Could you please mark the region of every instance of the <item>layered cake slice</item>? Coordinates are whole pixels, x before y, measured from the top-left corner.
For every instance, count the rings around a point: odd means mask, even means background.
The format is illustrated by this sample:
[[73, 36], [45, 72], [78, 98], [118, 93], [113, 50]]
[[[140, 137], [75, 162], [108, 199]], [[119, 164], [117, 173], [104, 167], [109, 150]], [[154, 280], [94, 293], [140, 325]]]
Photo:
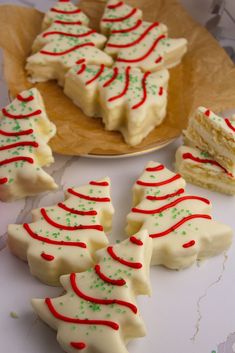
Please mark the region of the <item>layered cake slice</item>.
[[184, 132], [185, 139], [185, 143], [190, 145], [195, 146], [204, 151], [208, 152], [226, 171], [230, 173], [235, 174], [235, 121], [234, 117], [230, 118], [224, 118], [217, 115], [210, 110], [204, 107], [199, 107], [194, 114], [190, 117], [187, 129]]
[[235, 179], [234, 175], [229, 172], [206, 152], [200, 151], [199, 149], [186, 146], [182, 146], [177, 149], [176, 155], [176, 162], [175, 166], [178, 173], [179, 172], [185, 180], [193, 184], [206, 188], [227, 194], [231, 195], [235, 194]]

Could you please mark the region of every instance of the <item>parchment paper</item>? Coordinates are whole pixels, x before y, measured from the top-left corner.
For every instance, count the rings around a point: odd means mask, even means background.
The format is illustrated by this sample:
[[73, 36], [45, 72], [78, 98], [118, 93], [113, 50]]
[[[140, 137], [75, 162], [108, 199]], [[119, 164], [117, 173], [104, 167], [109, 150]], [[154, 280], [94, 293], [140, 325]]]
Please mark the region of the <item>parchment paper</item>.
[[[44, 99], [49, 117], [57, 126], [57, 135], [51, 142], [52, 149], [56, 152], [68, 155], [77, 155], [89, 153], [96, 154], [118, 154], [129, 153], [146, 149], [165, 142], [179, 135], [187, 123], [187, 116], [199, 105], [204, 105], [217, 112], [235, 107], [235, 67], [224, 51], [208, 32], [202, 27], [193, 21], [179, 3], [175, 0], [126, 0], [126, 2], [143, 10], [145, 20], [152, 21], [161, 21], [169, 27], [169, 37], [186, 37], [189, 42], [189, 49], [181, 64], [170, 71], [171, 76], [169, 90], [168, 114], [163, 124], [157, 128], [137, 147], [130, 147], [124, 143], [121, 134], [117, 132], [108, 132], [104, 130], [101, 119], [93, 119], [85, 116], [63, 93], [62, 89], [53, 81], [34, 85], [40, 90]], [[11, 95], [14, 96], [19, 92], [32, 86], [27, 80], [24, 68], [26, 59], [30, 52], [32, 43], [35, 37], [39, 33], [43, 14], [34, 9], [3, 4], [0, 8], [0, 45], [4, 51], [4, 74]], [[82, 0], [79, 5], [82, 9], [91, 19], [91, 27], [98, 29], [98, 25], [105, 3], [98, 0]]]

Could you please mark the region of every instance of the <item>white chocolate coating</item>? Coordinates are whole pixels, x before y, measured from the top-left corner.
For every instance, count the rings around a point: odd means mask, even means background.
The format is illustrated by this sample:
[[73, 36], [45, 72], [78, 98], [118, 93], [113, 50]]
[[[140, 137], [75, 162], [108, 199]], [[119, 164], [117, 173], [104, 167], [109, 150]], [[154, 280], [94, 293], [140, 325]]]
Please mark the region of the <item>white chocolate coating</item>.
[[231, 195], [235, 195], [235, 177], [230, 173], [226, 172], [224, 168], [209, 155], [208, 153], [200, 151], [199, 149], [186, 146], [182, 146], [177, 149], [176, 154], [176, 162], [175, 166], [177, 171], [184, 177], [186, 181], [200, 186], [206, 188], [227, 194]]
[[150, 162], [147, 166], [144, 172], [134, 187], [134, 207], [127, 218], [128, 223], [127, 228], [127, 232], [129, 236], [141, 229], [147, 229], [149, 236], [153, 238], [153, 246], [152, 265], [163, 265], [171, 269], [181, 269], [190, 266], [197, 260], [216, 255], [227, 249], [231, 245], [232, 237], [232, 230], [226, 225], [217, 222], [213, 220], [210, 214], [211, 210], [211, 204], [207, 199], [197, 196], [189, 195], [184, 192], [184, 188], [185, 182], [180, 176], [171, 172], [158, 163]]
[[[134, 236], [140, 244], [138, 245], [127, 239], [116, 245], [103, 249], [98, 252], [98, 262], [95, 268], [82, 273], [61, 277], [61, 283], [66, 291], [66, 294], [57, 298], [44, 300], [40, 299], [33, 299], [32, 303], [33, 307], [41, 319], [54, 329], [58, 331], [57, 338], [61, 346], [66, 352], [73, 353], [80, 349], [86, 353], [111, 353], [128, 353], [125, 346], [131, 339], [143, 336], [145, 335], [145, 327], [136, 305], [136, 301], [135, 297], [140, 294], [150, 294], [149, 271], [149, 265], [151, 256], [152, 242], [146, 231], [142, 231]], [[112, 253], [127, 262], [124, 264], [110, 255], [108, 248], [112, 248]], [[129, 266], [133, 264], [137, 264], [142, 267], [136, 268]], [[101, 277], [100, 273], [107, 277], [105, 278]], [[100, 272], [96, 271], [98, 266]]]
[[219, 163], [229, 172], [235, 175], [235, 119], [232, 117], [227, 119], [219, 116], [214, 113], [210, 110], [204, 107], [199, 107], [191, 117], [190, 117], [187, 129], [184, 132], [187, 144], [198, 147], [203, 151], [206, 151]]
[[105, 232], [110, 230], [114, 211], [110, 198], [110, 182], [107, 177], [102, 180], [97, 182], [92, 182], [88, 185], [70, 189], [66, 193], [66, 200], [56, 206], [48, 207], [35, 210], [32, 212], [33, 218], [33, 222], [29, 224], [19, 225], [9, 225], [8, 230], [8, 243], [11, 250], [15, 255], [24, 260], [28, 261], [31, 273], [37, 277], [43, 282], [52, 285], [59, 285], [59, 277], [63, 274], [67, 274], [71, 272], [81, 272], [92, 266], [94, 262], [94, 252], [99, 249], [107, 245], [108, 241]]
[[51, 165], [54, 160], [51, 149], [48, 145], [49, 140], [56, 134], [56, 126], [48, 119], [42, 99], [41, 95], [37, 89], [33, 88], [22, 92], [9, 105], [2, 109], [0, 116], [0, 200], [5, 201], [10, 201], [39, 193], [44, 191], [56, 189], [57, 186], [51, 176], [46, 173], [41, 167]]
[[89, 24], [89, 20], [87, 16], [78, 8], [73, 3], [68, 0], [63, 0], [57, 2], [45, 15], [42, 24], [42, 30], [44, 30], [50, 26], [54, 21], [73, 22], [80, 22], [86, 26]]
[[82, 109], [86, 115], [93, 117], [102, 117], [106, 130], [117, 130], [122, 133], [126, 143], [133, 145], [140, 143], [149, 133], [153, 129], [161, 123], [166, 115], [167, 95], [167, 90], [169, 75], [168, 70], [163, 70], [156, 73], [142, 73], [138, 68], [107, 68], [102, 65], [99, 66], [82, 64], [73, 68], [66, 74], [64, 91], [66, 95], [72, 99], [74, 103]]

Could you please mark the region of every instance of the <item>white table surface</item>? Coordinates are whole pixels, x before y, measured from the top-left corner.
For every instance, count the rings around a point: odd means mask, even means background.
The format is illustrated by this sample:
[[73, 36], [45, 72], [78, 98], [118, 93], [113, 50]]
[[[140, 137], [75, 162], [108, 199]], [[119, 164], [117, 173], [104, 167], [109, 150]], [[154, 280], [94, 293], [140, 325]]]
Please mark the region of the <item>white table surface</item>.
[[[29, 221], [31, 209], [56, 203], [63, 198], [63, 189], [73, 185], [82, 185], [90, 180], [108, 175], [112, 182], [112, 195], [114, 206], [116, 211], [112, 236], [113, 241], [124, 238], [125, 218], [131, 207], [131, 188], [135, 180], [140, 174], [146, 163], [150, 160], [160, 161], [169, 168], [173, 168], [175, 150], [181, 141], [177, 141], [162, 150], [142, 156], [124, 159], [93, 159], [74, 157], [55, 156], [56, 162], [49, 169], [60, 186], [59, 192], [51, 193], [46, 193], [34, 198], [29, 198], [12, 203], [0, 203], [0, 353], [58, 353], [62, 352], [56, 340], [56, 334], [38, 319], [31, 308], [30, 301], [32, 297], [54, 296], [61, 293], [61, 289], [45, 286], [30, 275], [27, 264], [10, 254], [5, 242], [6, 236], [6, 228], [9, 223], [21, 223]], [[128, 347], [131, 353], [235, 353], [235, 311], [234, 307], [235, 295], [235, 241], [229, 251], [221, 255], [182, 271], [171, 271], [161, 267], [151, 268], [151, 277], [153, 292], [152, 298], [139, 297], [140, 310], [146, 323], [148, 333], [146, 337], [132, 342]], [[188, 184], [187, 192], [207, 197], [212, 201], [214, 218], [230, 225], [235, 231], [235, 198], [208, 191]], [[36, 7], [43, 11], [51, 5], [53, 1], [22, 0], [12, 2]], [[4, 106], [7, 102], [7, 90], [0, 71], [0, 105]], [[194, 7], [199, 20], [204, 21], [198, 14], [198, 0], [183, 0], [194, 15]], [[11, 318], [10, 312], [15, 312], [19, 318]]]

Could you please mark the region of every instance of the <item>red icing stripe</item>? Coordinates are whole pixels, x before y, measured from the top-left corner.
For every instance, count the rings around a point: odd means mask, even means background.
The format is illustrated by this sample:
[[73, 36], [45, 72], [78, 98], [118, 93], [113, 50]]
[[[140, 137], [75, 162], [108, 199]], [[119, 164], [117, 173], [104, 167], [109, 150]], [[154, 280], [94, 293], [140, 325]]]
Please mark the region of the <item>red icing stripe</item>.
[[74, 273], [73, 272], [70, 276], [70, 280], [73, 290], [78, 296], [87, 301], [93, 302], [98, 304], [105, 305], [116, 304], [127, 307], [136, 314], [137, 312], [137, 307], [131, 303], [117, 299], [100, 299], [92, 297], [89, 296], [81, 292], [76, 283], [76, 274]]
[[132, 109], [136, 109], [140, 107], [142, 105], [143, 105], [147, 98], [147, 92], [146, 85], [147, 77], [152, 73], [150, 72], [145, 72], [142, 80], [143, 97], [140, 102], [136, 104], [133, 107], [132, 105]]
[[110, 198], [106, 197], [93, 197], [79, 193], [70, 188], [67, 191], [75, 196], [79, 197], [80, 198], [85, 199], [89, 201], [102, 202], [110, 202]]
[[160, 55], [155, 61], [155, 63], [160, 63], [163, 59]]
[[94, 43], [90, 42], [85, 43], [81, 44], [80, 44], [73, 47], [69, 49], [62, 52], [51, 52], [43, 50], [40, 51], [41, 54], [56, 56], [60, 56], [65, 55], [71, 52], [81, 48], [83, 47], [90, 46], [94, 47], [95, 46]]
[[43, 252], [41, 253], [41, 257], [47, 261], [53, 261], [55, 257], [53, 255], [47, 254]]
[[164, 165], [159, 165], [155, 167], [150, 167], [146, 168], [146, 171], [149, 172], [161, 171], [162, 170], [165, 168]]
[[85, 248], [87, 247], [85, 243], [81, 242], [76, 242], [62, 241], [58, 241], [50, 239], [46, 237], [41, 236], [33, 232], [30, 227], [29, 224], [23, 224], [24, 229], [26, 230], [30, 237], [31, 237], [36, 240], [49, 244], [53, 245], [66, 246], [74, 246], [78, 247]]
[[220, 168], [227, 174], [230, 176], [234, 176], [232, 174], [228, 172], [225, 168], [216, 161], [211, 159], [204, 159], [193, 156], [191, 153], [187, 152], [182, 155], [183, 159], [189, 159], [199, 163], [208, 163], [212, 165], [214, 165]]
[[97, 215], [97, 212], [94, 210], [84, 211], [76, 210], [72, 208], [67, 207], [65, 204], [61, 203], [59, 203], [58, 206], [59, 207], [68, 212], [73, 214], [80, 215], [85, 215], [92, 216]]
[[139, 180], [138, 179], [136, 183], [139, 185], [149, 187], [156, 187], [168, 184], [172, 182], [181, 178], [182, 177], [178, 174], [177, 174], [172, 177], [168, 179], [164, 180], [160, 182], [146, 182]]
[[34, 160], [33, 159], [29, 157], [19, 156], [20, 157], [15, 157], [3, 160], [4, 161], [0, 161], [0, 166], [16, 162], [21, 161], [27, 162], [31, 164], [35, 163], [34, 162]]
[[227, 118], [225, 118], [225, 122], [230, 129], [234, 132], [235, 132], [235, 128], [231, 123], [231, 121]]
[[154, 28], [160, 25], [158, 24], [160, 23], [154, 22], [156, 23], [152, 23], [137, 39], [130, 43], [122, 44], [109, 43], [108, 42], [107, 47], [120, 48], [126, 48], [131, 47], [140, 43], [148, 34]]
[[133, 31], [139, 27], [142, 23], [142, 20], [139, 19], [133, 27], [128, 27], [127, 29], [113, 30], [112, 29], [111, 34], [124, 33], [132, 32]]
[[27, 129], [29, 130], [24, 130], [16, 132], [7, 132], [3, 130], [0, 130], [0, 135], [9, 136], [10, 138], [10, 136], [14, 137], [18, 136], [29, 135], [33, 133], [33, 129]]
[[184, 189], [182, 188], [177, 191], [173, 193], [164, 195], [162, 196], [152, 196], [150, 195], [145, 198], [152, 201], [162, 200], [166, 200], [166, 199], [174, 197], [179, 195], [183, 193], [184, 193]]
[[109, 183], [106, 181], [100, 182], [96, 181], [92, 181], [88, 184], [96, 186], [109, 186]]
[[4, 108], [2, 110], [3, 115], [9, 118], [16, 119], [21, 119], [28, 118], [39, 115], [43, 112], [41, 110], [37, 110], [31, 113], [27, 114], [14, 115], [10, 113]]
[[161, 40], [167, 37], [165, 35], [161, 35], [156, 39], [148, 51], [142, 56], [138, 58], [132, 59], [117, 58], [117, 61], [120, 62], [130, 63], [134, 63], [145, 60], [154, 50], [160, 41]]
[[188, 242], [183, 244], [182, 246], [183, 248], [187, 248], [191, 247], [195, 245], [195, 241], [193, 240], [192, 240]]
[[103, 17], [102, 22], [121, 22], [133, 16], [137, 11], [136, 7], [135, 9], [134, 7], [128, 14], [122, 17], [116, 18], [104, 18]]
[[103, 227], [100, 225], [84, 225], [72, 226], [68, 226], [61, 224], [59, 224], [54, 221], [49, 217], [44, 208], [43, 208], [40, 210], [43, 217], [49, 224], [53, 226], [62, 230], [66, 230], [70, 231], [81, 230], [92, 229], [100, 231], [103, 231]]
[[76, 349], [81, 350], [85, 348], [86, 348], [86, 344], [83, 342], [70, 342], [71, 347], [75, 348]]
[[210, 203], [211, 202], [207, 199], [202, 197], [194, 196], [183, 196], [159, 208], [151, 210], [147, 210], [135, 208], [132, 208], [132, 212], [136, 213], [149, 214], [153, 214], [160, 213], [170, 208], [175, 206], [180, 203], [184, 201], [191, 200], [197, 200], [205, 203], [209, 205]]
[[0, 185], [2, 185], [8, 182], [8, 178], [4, 177], [5, 178], [0, 178]]
[[34, 98], [32, 95], [28, 97], [24, 97], [20, 94], [18, 94], [16, 98], [18, 98], [16, 99], [22, 102], [29, 102], [35, 99]]
[[119, 1], [118, 3], [112, 5], [108, 5], [107, 8], [111, 9], [115, 9], [123, 5], [124, 4], [123, 1]]
[[113, 70], [113, 75], [109, 80], [104, 83], [103, 87], [107, 87], [108, 86], [115, 80], [118, 75], [118, 69], [116, 66]]
[[107, 249], [107, 251], [112, 258], [116, 261], [117, 261], [123, 265], [136, 269], [138, 269], [142, 268], [142, 264], [137, 262], [131, 262], [121, 258], [115, 254], [114, 249], [113, 251], [113, 246], [109, 246]]
[[76, 61], [76, 64], [80, 64], [85, 62], [85, 61], [84, 57], [83, 59], [78, 59], [80, 60]]
[[81, 11], [80, 9], [76, 9], [71, 11], [60, 10], [62, 9], [51, 8], [50, 11], [62, 14], [66, 14], [67, 15], [80, 13]]
[[110, 284], [118, 286], [122, 286], [126, 284], [126, 281], [123, 279], [112, 279], [108, 277], [103, 273], [102, 273], [99, 265], [96, 265], [94, 268], [97, 275], [104, 281]]
[[152, 238], [158, 238], [166, 235], [172, 232], [178, 228], [186, 222], [192, 219], [200, 218], [207, 219], [211, 220], [212, 218], [211, 216], [203, 214], [193, 214], [195, 215], [190, 215], [186, 217], [185, 217], [178, 222], [177, 223], [166, 230], [165, 231], [148, 235]]
[[57, 24], [68, 25], [82, 25], [82, 22], [80, 21], [73, 21], [75, 22], [70, 21], [72, 22], [68, 21], [57, 20], [53, 22]]
[[129, 74], [130, 76], [130, 71], [131, 67], [129, 65], [125, 70], [125, 85], [123, 90], [119, 95], [115, 96], [112, 97], [107, 100], [110, 102], [120, 98], [126, 94], [128, 90], [129, 86], [130, 79]]
[[52, 315], [59, 320], [66, 322], [78, 324], [93, 325], [100, 325], [107, 326], [115, 330], [117, 330], [119, 329], [119, 325], [116, 323], [111, 321], [105, 320], [95, 320], [83, 319], [73, 318], [66, 316], [63, 315], [56, 311], [56, 310], [54, 307], [50, 298], [46, 298], [45, 301], [45, 303], [47, 306]]
[[97, 33], [93, 30], [91, 30], [81, 34], [76, 34], [68, 33], [60, 31], [53, 31], [47, 32], [43, 34], [43, 37], [46, 37], [52, 35], [60, 35], [76, 38], [80, 38], [88, 36], [94, 33]]
[[158, 94], [159, 96], [163, 95], [163, 87], [160, 87], [159, 90]]
[[131, 242], [136, 245], [141, 246], [143, 245], [143, 243], [139, 238], [138, 240], [135, 236], [131, 236], [130, 239]]
[[203, 113], [208, 117], [210, 116], [210, 110], [207, 110]]
[[101, 64], [100, 68], [94, 77], [87, 81], [86, 82], [85, 84], [88, 85], [93, 82], [100, 77], [100, 74], [101, 76], [103, 72], [105, 67], [104, 64]]
[[13, 143], [8, 145], [2, 146], [0, 147], [0, 151], [1, 151], [14, 148], [19, 147], [29, 146], [37, 148], [40, 145], [36, 142], [32, 141], [20, 141], [22, 142]]
[[86, 68], [86, 64], [82, 64], [80, 69], [77, 71], [77, 75], [78, 75], [84, 72]]

